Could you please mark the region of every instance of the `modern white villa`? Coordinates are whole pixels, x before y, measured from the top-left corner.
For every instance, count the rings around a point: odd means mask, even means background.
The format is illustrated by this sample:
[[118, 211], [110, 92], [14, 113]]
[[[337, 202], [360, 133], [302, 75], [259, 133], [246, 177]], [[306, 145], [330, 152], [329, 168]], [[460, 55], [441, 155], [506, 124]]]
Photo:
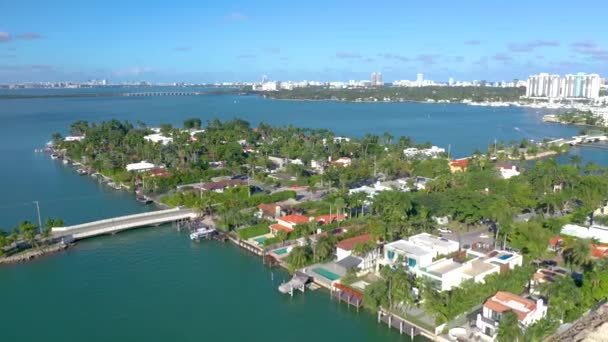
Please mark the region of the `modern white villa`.
[[597, 225], [593, 225], [589, 227], [586, 227], [573, 224], [567, 224], [562, 227], [561, 234], [578, 238], [585, 239], [595, 239], [602, 243], [608, 243], [608, 227]]
[[406, 240], [399, 240], [389, 243], [384, 246], [384, 256], [380, 263], [385, 265], [402, 266], [406, 266], [412, 270], [430, 265], [433, 261], [433, 259], [441, 255], [447, 255], [459, 250], [459, 246], [458, 242], [435, 236], [427, 233], [422, 233], [410, 237]]
[[535, 301], [507, 292], [500, 291], [484, 302], [482, 313], [477, 315], [476, 325], [489, 339], [494, 340], [496, 335], [500, 320], [503, 314], [510, 311], [515, 313], [521, 326], [526, 327], [545, 317], [547, 313], [547, 307], [541, 298]]
[[427, 266], [419, 268], [415, 270], [417, 276], [430, 280], [434, 287], [440, 291], [446, 291], [458, 286], [463, 282], [469, 280], [473, 280], [474, 282], [483, 283], [485, 278], [490, 274], [501, 273], [522, 265], [523, 261], [523, 257], [519, 254], [512, 252], [495, 250], [486, 254], [469, 249], [466, 251], [465, 262], [460, 262], [453, 259], [455, 258], [446, 258], [438, 260]]

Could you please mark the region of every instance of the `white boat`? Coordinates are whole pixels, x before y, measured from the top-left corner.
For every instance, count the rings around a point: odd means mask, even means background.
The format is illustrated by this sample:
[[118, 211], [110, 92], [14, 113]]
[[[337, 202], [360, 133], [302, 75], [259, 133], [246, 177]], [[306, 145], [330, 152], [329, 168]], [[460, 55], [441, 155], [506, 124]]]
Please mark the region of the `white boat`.
[[205, 238], [207, 237], [214, 232], [215, 232], [215, 229], [206, 227], [204, 227], [198, 229], [192, 233], [190, 235], [190, 239], [193, 240], [200, 240], [201, 238]]
[[51, 153], [51, 159], [55, 160], [59, 158], [59, 156], [58, 155], [53, 153], [52, 155]]
[[69, 164], [69, 161], [66, 159], [64, 159], [63, 161], [63, 165], [64, 163], [65, 165]]

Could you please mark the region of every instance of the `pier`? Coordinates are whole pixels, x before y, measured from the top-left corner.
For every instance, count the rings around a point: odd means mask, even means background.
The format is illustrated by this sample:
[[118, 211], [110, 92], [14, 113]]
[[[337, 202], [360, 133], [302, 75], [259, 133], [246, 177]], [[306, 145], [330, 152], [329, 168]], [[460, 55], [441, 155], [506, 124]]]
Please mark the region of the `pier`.
[[279, 291], [284, 294], [290, 294], [292, 297], [295, 289], [305, 293], [305, 288], [306, 284], [310, 281], [310, 277], [302, 272], [297, 272], [293, 275], [292, 279], [285, 283], [282, 283], [278, 288]]
[[175, 208], [132, 215], [118, 217], [96, 221], [70, 226], [52, 228], [52, 235], [55, 237], [72, 236], [74, 240], [78, 240], [108, 234], [113, 234], [122, 231], [147, 226], [151, 226], [184, 220], [190, 220], [198, 217], [197, 211], [190, 209], [185, 209]]
[[400, 334], [407, 333], [413, 341], [415, 336], [421, 335], [431, 340], [436, 341], [441, 341], [445, 340], [439, 336], [434, 332], [428, 330], [403, 318], [383, 309], [380, 309], [377, 314], [378, 323], [382, 322], [387, 324], [389, 328], [394, 328], [399, 330]]

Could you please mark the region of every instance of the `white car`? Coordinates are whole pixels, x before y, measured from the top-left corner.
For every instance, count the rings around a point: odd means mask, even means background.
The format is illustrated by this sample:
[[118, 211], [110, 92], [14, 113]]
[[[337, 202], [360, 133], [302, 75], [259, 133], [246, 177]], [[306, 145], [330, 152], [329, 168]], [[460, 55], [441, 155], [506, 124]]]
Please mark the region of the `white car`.
[[441, 227], [437, 229], [439, 230], [438, 231], [442, 233], [452, 233], [452, 230], [445, 228]]

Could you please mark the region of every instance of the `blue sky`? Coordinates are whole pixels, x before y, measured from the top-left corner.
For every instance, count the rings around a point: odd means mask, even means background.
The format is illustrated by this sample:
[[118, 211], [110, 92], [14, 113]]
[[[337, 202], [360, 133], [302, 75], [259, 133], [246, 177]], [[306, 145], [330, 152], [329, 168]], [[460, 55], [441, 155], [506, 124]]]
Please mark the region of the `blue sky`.
[[540, 72], [596, 72], [604, 76], [608, 71], [608, 36], [604, 32], [608, 2], [600, 0], [445, 0], [347, 1], [335, 0], [280, 1], [270, 0], [203, 1], [199, 0], [148, 1], [136, 0], [78, 1], [56, 0], [52, 1], [0, 0], [0, 83], [35, 81], [85, 80], [92, 78], [106, 78], [112, 81], [131, 81], [140, 80], [172, 82], [256, 81], [264, 74], [275, 80], [334, 80], [367, 79], [372, 71], [382, 71], [385, 81], [413, 79], [418, 71], [435, 80], [460, 79], [509, 80]]

